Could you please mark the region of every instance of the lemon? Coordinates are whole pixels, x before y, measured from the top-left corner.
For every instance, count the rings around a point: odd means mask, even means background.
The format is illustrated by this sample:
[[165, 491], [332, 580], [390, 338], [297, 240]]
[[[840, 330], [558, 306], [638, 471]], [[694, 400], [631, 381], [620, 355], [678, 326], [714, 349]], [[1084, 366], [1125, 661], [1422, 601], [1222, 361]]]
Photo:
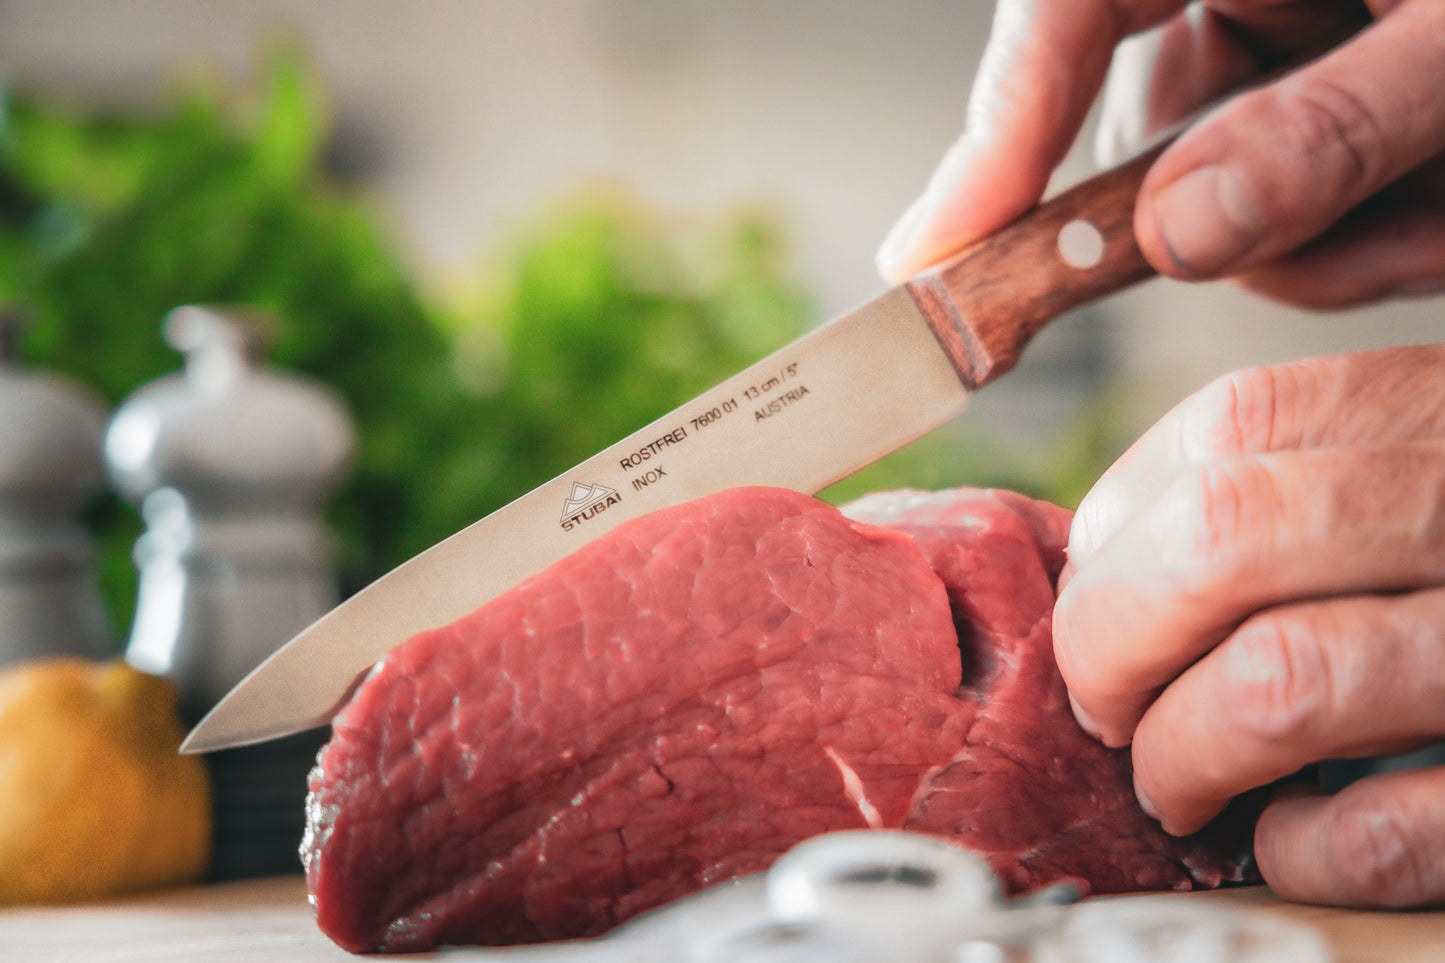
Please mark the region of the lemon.
[[209, 858], [212, 817], [207, 773], [200, 758], [177, 755], [183, 732], [176, 708], [177, 696], [169, 680], [142, 672], [120, 659], [102, 662], [73, 658], [22, 661], [0, 669], [0, 904], [68, 902], [196, 881], [204, 874]]

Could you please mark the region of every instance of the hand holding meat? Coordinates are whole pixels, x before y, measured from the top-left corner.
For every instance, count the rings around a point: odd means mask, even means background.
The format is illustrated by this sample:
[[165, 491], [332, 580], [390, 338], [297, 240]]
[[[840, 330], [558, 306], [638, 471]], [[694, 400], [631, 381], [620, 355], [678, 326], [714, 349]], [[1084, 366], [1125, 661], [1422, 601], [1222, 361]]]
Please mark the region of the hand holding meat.
[[[1191, 832], [1236, 794], [1323, 759], [1404, 751], [1445, 734], [1445, 349], [1445, 345], [1326, 359], [1231, 375], [1180, 405], [1110, 470], [1080, 506], [1071, 535], [1071, 564], [1055, 615], [1055, 651], [1081, 723], [1112, 746], [1132, 745], [1138, 795], [1171, 832]], [[1149, 170], [1137, 203], [1134, 230], [1144, 254], [1161, 273], [1183, 279], [1226, 277], [1279, 300], [1317, 308], [1445, 289], [1445, 5], [1424, 0], [1214, 0], [1188, 5], [1182, 0], [1002, 0], [969, 107], [967, 129], [878, 253], [880, 271], [895, 283], [1015, 218], [1037, 202], [1107, 80], [1100, 126], [1101, 146], [1138, 142], [1187, 118], [1240, 83], [1323, 44], [1367, 8], [1376, 20], [1328, 53], [1195, 119]], [[1275, 801], [1257, 827], [1256, 849], [1264, 877], [1285, 897], [1336, 903], [1408, 905], [1445, 901], [1445, 770], [1423, 770], [1370, 777], [1330, 799], [1299, 795]]]
[[[1161, 273], [1182, 279], [1232, 276], [1248, 287], [1279, 300], [1310, 306], [1339, 305], [1445, 289], [1445, 98], [1445, 6], [1433, 0], [1370, 0], [1364, 5], [1336, 0], [1215, 0], [1186, 6], [1185, 0], [1001, 0], [968, 110], [966, 130], [878, 253], [880, 271], [895, 283], [1017, 217], [1036, 202], [1069, 149], [1115, 61], [1100, 129], [1106, 135], [1128, 127], [1142, 136], [1172, 125], [1243, 82], [1320, 44], [1368, 7], [1377, 21], [1311, 64], [1235, 98], [1197, 121], [1154, 164], [1141, 189], [1134, 225], [1143, 253]], [[1114, 53], [1123, 38], [1155, 26], [1151, 58], [1140, 59], [1145, 40], [1132, 39]]]
[[[1445, 736], [1445, 346], [1391, 349], [1253, 370], [1225, 378], [1184, 402], [1135, 444], [1082, 501], [1070, 535], [1070, 567], [1055, 610], [1054, 648], [1080, 722], [1110, 746], [1132, 745], [1137, 794], [1170, 832], [1191, 833], [1239, 792], [1277, 780], [1319, 760], [1404, 752]], [[1267, 808], [1256, 830], [1256, 854], [1265, 880], [1286, 898], [1333, 903], [1402, 906], [1445, 901], [1445, 767], [1374, 775], [1330, 797], [1290, 795]]]

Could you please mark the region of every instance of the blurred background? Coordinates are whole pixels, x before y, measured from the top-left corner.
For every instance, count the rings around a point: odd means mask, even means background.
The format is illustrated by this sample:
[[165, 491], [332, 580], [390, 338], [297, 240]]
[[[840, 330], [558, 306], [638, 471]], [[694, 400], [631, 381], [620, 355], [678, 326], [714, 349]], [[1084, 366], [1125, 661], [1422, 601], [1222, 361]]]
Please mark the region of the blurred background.
[[[0, 0], [0, 78], [7, 97], [0, 143], [0, 300], [25, 321], [19, 358], [76, 378], [113, 405], [180, 362], [159, 335], [164, 314], [182, 304], [235, 304], [257, 318], [271, 363], [314, 376], [342, 393], [357, 424], [359, 451], [353, 475], [331, 509], [345, 585], [356, 587], [443, 535], [514, 497], [810, 326], [882, 292], [872, 253], [956, 134], [993, 9], [985, 0], [897, 0], [889, 4], [674, 0], [429, 0], [251, 0]], [[1438, 298], [1318, 317], [1264, 304], [1225, 288], [1156, 281], [1051, 327], [1017, 372], [983, 392], [968, 417], [828, 495], [902, 485], [999, 484], [1072, 505], [1102, 468], [1169, 406], [1216, 375], [1242, 366], [1370, 346], [1440, 339], [1445, 306]], [[132, 508], [110, 499], [93, 508], [109, 604], [123, 627], [135, 592], [129, 549], [140, 527]], [[1090, 170], [1082, 146], [1060, 174], [1061, 183]]]

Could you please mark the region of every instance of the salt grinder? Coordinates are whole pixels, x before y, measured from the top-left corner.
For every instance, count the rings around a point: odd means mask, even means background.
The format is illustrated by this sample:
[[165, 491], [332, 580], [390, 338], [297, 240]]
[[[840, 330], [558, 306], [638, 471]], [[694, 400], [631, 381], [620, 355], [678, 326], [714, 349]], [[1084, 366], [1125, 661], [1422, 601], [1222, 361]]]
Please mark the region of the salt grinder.
[[94, 545], [79, 516], [103, 488], [101, 441], [106, 418], [104, 406], [86, 390], [55, 375], [22, 369], [15, 356], [20, 324], [14, 315], [0, 316], [0, 664], [44, 656], [67, 655], [102, 658], [113, 654], [111, 629], [94, 574]]
[[[105, 454], [113, 486], [139, 507], [146, 527], [133, 552], [139, 572], [136, 612], [125, 654], [137, 667], [172, 678], [180, 691], [182, 715], [194, 723], [261, 661], [339, 601], [330, 541], [321, 513], [326, 499], [349, 471], [355, 435], [345, 406], [333, 392], [305, 378], [262, 368], [257, 327], [237, 312], [188, 305], [171, 311], [164, 324], [165, 339], [185, 356], [183, 370], [139, 388], [115, 413], [105, 437]], [[321, 741], [316, 732], [304, 736], [210, 755], [216, 829], [212, 878], [230, 878], [296, 869], [307, 772]]]

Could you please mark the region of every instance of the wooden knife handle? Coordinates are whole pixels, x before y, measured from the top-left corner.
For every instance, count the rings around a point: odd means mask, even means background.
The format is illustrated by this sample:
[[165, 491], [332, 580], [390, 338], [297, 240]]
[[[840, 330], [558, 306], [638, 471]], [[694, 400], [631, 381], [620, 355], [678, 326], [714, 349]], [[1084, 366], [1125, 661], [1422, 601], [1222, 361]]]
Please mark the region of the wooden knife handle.
[[[1188, 117], [1161, 134], [1149, 149], [1121, 165], [1085, 181], [1037, 207], [1023, 217], [905, 284], [967, 387], [978, 388], [1014, 367], [1028, 341], [1045, 325], [1063, 313], [1155, 275], [1137, 247], [1132, 226], [1136, 199], [1147, 169], [1191, 121]], [[1325, 21], [1297, 54], [1252, 81], [1255, 87], [1278, 78], [1342, 44], [1372, 20], [1363, 9], [1337, 23]], [[1082, 252], [1089, 255], [1090, 229], [1097, 232], [1096, 261], [1089, 256], [1070, 264], [1059, 243], [1066, 229], [1083, 236]]]
[[1133, 229], [1134, 204], [1144, 175], [1164, 147], [1163, 143], [1121, 165], [1085, 181], [1039, 206], [1015, 222], [905, 284], [967, 387], [978, 388], [1014, 367], [1025, 345], [1042, 327], [1066, 311], [1118, 291], [1155, 274], [1136, 244]]

